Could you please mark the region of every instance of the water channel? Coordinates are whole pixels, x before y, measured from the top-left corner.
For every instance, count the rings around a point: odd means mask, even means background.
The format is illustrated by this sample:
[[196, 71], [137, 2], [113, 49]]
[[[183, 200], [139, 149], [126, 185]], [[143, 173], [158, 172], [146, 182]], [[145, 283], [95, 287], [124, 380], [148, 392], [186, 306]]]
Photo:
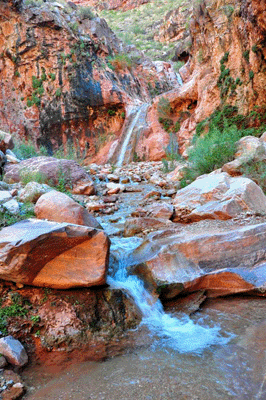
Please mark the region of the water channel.
[[75, 399], [80, 400], [137, 400], [170, 400], [174, 399], [185, 400], [227, 400], [231, 399], [248, 400], [266, 400], [266, 351], [265, 320], [266, 304], [264, 299], [249, 297], [231, 297], [208, 300], [204, 305], [201, 311], [190, 317], [183, 315], [178, 317], [165, 312], [160, 302], [145, 290], [143, 283], [135, 276], [128, 275], [126, 266], [132, 250], [138, 246], [139, 238], [118, 239], [114, 237], [112, 245], [112, 253], [119, 261], [111, 266], [108, 282], [110, 286], [122, 288], [134, 299], [143, 316], [141, 325], [134, 334], [145, 335], [149, 339], [122, 355], [100, 362], [87, 362], [70, 366], [62, 372], [56, 374], [50, 369], [27, 372], [27, 383], [33, 386], [25, 398], [29, 400], [61, 400]]

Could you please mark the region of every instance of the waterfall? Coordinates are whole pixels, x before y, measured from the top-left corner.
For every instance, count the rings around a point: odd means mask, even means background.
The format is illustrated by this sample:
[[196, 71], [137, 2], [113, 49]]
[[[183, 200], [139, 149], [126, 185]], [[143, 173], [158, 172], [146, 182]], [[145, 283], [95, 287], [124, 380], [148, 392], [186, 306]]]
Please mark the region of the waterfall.
[[134, 118], [131, 120], [130, 124], [126, 128], [126, 133], [124, 137], [123, 142], [117, 161], [116, 165], [118, 166], [122, 166], [122, 165], [125, 160], [125, 156], [128, 149], [128, 146], [132, 137], [133, 133], [137, 133], [138, 131], [139, 126], [139, 121], [141, 117], [144, 113], [146, 116], [146, 111], [149, 105], [150, 104], [144, 103], [139, 106], [135, 106], [131, 112], [131, 114], [135, 114]]
[[183, 82], [180, 74], [179, 74], [177, 71], [176, 76], [179, 86], [182, 86], [183, 84]]
[[190, 317], [185, 315], [181, 318], [177, 318], [165, 312], [159, 299], [147, 291], [144, 286], [144, 282], [136, 276], [128, 274], [127, 267], [130, 263], [130, 253], [139, 245], [138, 238], [127, 238], [121, 239], [115, 238], [112, 242], [111, 252], [115, 252], [118, 261], [111, 271], [107, 281], [111, 287], [122, 289], [127, 292], [134, 301], [142, 315], [142, 325], [146, 325], [159, 346], [171, 348], [183, 353], [189, 352], [200, 353], [207, 347], [214, 344], [221, 344], [226, 343], [229, 339], [221, 336], [219, 333], [220, 329], [218, 326], [210, 327], [198, 323], [194, 323]]

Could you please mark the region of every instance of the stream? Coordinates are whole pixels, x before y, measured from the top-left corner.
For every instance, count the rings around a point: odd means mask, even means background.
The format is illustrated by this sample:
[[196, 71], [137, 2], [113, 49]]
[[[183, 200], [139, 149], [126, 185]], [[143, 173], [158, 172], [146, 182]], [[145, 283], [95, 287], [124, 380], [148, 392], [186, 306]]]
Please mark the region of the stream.
[[26, 400], [53, 400], [66, 400], [70, 399], [85, 400], [132, 400], [169, 400], [173, 399], [208, 400], [222, 399], [257, 400], [266, 398], [266, 359], [265, 320], [266, 304], [264, 299], [248, 297], [231, 297], [208, 300], [201, 311], [191, 316], [176, 317], [165, 312], [159, 300], [146, 290], [143, 283], [139, 278], [128, 274], [127, 267], [130, 253], [139, 245], [141, 238], [113, 238], [111, 251], [116, 261], [111, 266], [108, 281], [111, 287], [121, 288], [133, 298], [142, 314], [142, 323], [135, 333], [140, 335], [144, 332], [150, 340], [120, 355], [101, 362], [86, 362], [70, 366], [66, 370], [56, 373], [48, 368], [28, 371], [25, 380], [30, 387]]

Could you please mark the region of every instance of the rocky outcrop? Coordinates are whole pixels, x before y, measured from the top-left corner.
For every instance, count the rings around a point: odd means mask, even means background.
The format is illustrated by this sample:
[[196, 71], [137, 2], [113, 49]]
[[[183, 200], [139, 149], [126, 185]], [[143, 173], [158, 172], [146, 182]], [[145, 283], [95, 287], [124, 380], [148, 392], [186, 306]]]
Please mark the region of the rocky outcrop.
[[73, 193], [91, 195], [95, 191], [93, 182], [88, 173], [73, 160], [58, 159], [51, 157], [40, 156], [24, 160], [18, 164], [6, 164], [5, 169], [4, 182], [11, 183], [19, 182], [25, 180], [30, 181], [38, 180], [55, 186], [60, 184], [65, 189], [72, 190]]
[[125, 346], [130, 346], [130, 340], [125, 332], [136, 327], [140, 321], [140, 316], [136, 307], [132, 302], [121, 290], [105, 288], [92, 288], [61, 290], [53, 290], [46, 288], [26, 287], [14, 290], [6, 283], [0, 282], [0, 287], [2, 302], [1, 308], [8, 310], [15, 304], [20, 304], [24, 311], [11, 318], [6, 318], [6, 329], [9, 335], [13, 335], [23, 343], [29, 356], [30, 363], [35, 362], [45, 364], [54, 364], [56, 358], [56, 364], [62, 366], [63, 361], [76, 360], [99, 360], [120, 353]]
[[232, 161], [227, 163], [222, 167], [222, 171], [227, 173], [233, 176], [241, 175], [243, 167], [248, 164], [251, 163], [264, 162], [266, 159], [266, 151], [265, 134], [260, 139], [252, 136], [248, 136], [241, 139], [239, 141], [237, 144], [237, 151], [235, 155], [235, 159]]
[[212, 173], [210, 174], [201, 176], [188, 186], [178, 191], [173, 202], [175, 207], [175, 215], [173, 220], [176, 222], [194, 222], [203, 219], [220, 219], [224, 220], [236, 217], [241, 213], [266, 214], [266, 198], [261, 188], [250, 179], [242, 177], [231, 177], [226, 173]]
[[73, 287], [87, 287], [105, 284], [105, 278], [108, 265], [109, 251], [109, 240], [105, 233], [96, 229], [83, 226], [37, 220], [32, 220], [25, 220], [9, 227], [2, 229], [0, 240], [0, 278], [18, 283], [36, 286], [65, 289]]
[[175, 232], [167, 231], [151, 235], [134, 253], [130, 263], [134, 265], [138, 259], [138, 267], [134, 267], [135, 272], [142, 275], [160, 289], [159, 291], [164, 299], [169, 299], [178, 295], [201, 290], [206, 290], [207, 296], [212, 297], [221, 296], [243, 292], [265, 295], [266, 282], [265, 265], [265, 250], [264, 246], [266, 231], [265, 223], [243, 227], [237, 227], [231, 230], [224, 230], [223, 225], [219, 225], [219, 230], [213, 226], [205, 228], [199, 223], [194, 230], [188, 232], [180, 230]]
[[111, 0], [107, 1], [91, 0], [83, 1], [85, 0], [75, 0], [75, 4], [87, 6], [91, 6], [99, 10], [116, 10], [121, 9], [125, 11], [126, 10], [132, 9], [138, 7], [143, 4], [149, 3], [152, 0]]
[[[122, 43], [109, 28], [104, 20], [99, 18], [86, 8], [78, 8], [74, 3], [65, 5], [47, 2], [25, 5], [20, 10], [16, 10], [7, 2], [0, 2], [0, 67], [2, 79], [2, 89], [0, 97], [0, 105], [1, 129], [32, 139], [37, 146], [44, 146], [50, 155], [60, 146], [64, 147], [65, 152], [71, 151], [90, 162], [94, 159], [98, 162], [107, 162], [112, 142], [119, 139], [130, 105], [136, 101], [150, 101], [149, 85], [156, 85], [162, 90], [170, 88], [165, 76], [159, 77], [155, 68], [149, 61], [145, 67], [130, 58], [130, 48]], [[142, 59], [141, 54], [137, 51], [137, 60]]]
[[41, 219], [45, 219], [50, 221], [71, 223], [74, 224], [87, 226], [99, 229], [101, 229], [101, 225], [97, 221], [86, 209], [65, 194], [54, 190], [42, 195], [38, 200], [35, 206], [34, 212], [37, 218]]
[[[179, 70], [184, 83], [182, 87], [168, 92], [155, 99], [148, 115], [150, 130], [144, 134], [138, 144], [137, 154], [145, 153], [146, 159], [157, 160], [164, 156], [162, 149], [170, 143], [170, 136], [162, 127], [159, 122], [158, 105], [162, 97], [169, 102], [170, 118], [172, 125], [171, 131], [179, 145], [182, 154], [189, 144], [195, 132], [196, 124], [208, 117], [219, 107], [230, 105], [235, 106], [240, 114], [247, 115], [254, 109], [259, 115], [264, 116], [265, 80], [264, 70], [265, 66], [265, 24], [262, 16], [265, 11], [265, 6], [260, 0], [249, 0], [241, 1], [228, 0], [222, 1], [213, 0], [209, 1], [202, 1], [195, 5], [189, 21], [189, 29], [192, 42], [189, 52], [190, 56], [185, 66]], [[257, 126], [261, 123], [258, 117], [250, 120], [251, 125]], [[177, 49], [176, 60], [182, 60], [182, 45], [180, 51]], [[174, 127], [178, 121], [178, 129], [174, 133]]]

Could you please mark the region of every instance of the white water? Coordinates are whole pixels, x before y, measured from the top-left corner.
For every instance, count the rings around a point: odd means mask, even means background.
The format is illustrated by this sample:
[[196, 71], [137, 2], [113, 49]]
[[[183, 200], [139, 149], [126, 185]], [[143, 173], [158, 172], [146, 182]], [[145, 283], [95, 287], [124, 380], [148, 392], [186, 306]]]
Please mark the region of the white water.
[[182, 86], [183, 84], [183, 82], [180, 74], [178, 73], [176, 73], [176, 77], [179, 85]]
[[142, 315], [142, 323], [148, 327], [151, 333], [155, 338], [155, 344], [173, 349], [183, 353], [189, 352], [200, 353], [207, 347], [214, 344], [224, 344], [228, 342], [230, 338], [221, 336], [219, 332], [221, 328], [218, 326], [210, 327], [194, 322], [186, 315], [182, 318], [176, 318], [169, 314], [165, 313], [160, 300], [155, 297], [146, 290], [143, 283], [137, 276], [129, 275], [127, 271], [127, 267], [129, 263], [131, 251], [139, 245], [138, 238], [129, 238], [127, 239], [115, 239], [111, 248], [118, 255], [119, 261], [119, 266], [117, 270], [113, 272], [113, 276], [108, 278], [108, 283], [113, 287], [123, 289], [133, 298]]
[[[124, 160], [128, 145], [135, 127], [136, 127], [137, 124], [140, 116], [143, 110], [148, 108], [148, 104], [144, 103], [145, 104], [140, 105], [134, 117], [127, 130], [127, 133], [121, 148], [119, 156], [116, 164], [118, 167], [122, 166]], [[131, 112], [134, 113], [136, 109], [135, 109]]]

